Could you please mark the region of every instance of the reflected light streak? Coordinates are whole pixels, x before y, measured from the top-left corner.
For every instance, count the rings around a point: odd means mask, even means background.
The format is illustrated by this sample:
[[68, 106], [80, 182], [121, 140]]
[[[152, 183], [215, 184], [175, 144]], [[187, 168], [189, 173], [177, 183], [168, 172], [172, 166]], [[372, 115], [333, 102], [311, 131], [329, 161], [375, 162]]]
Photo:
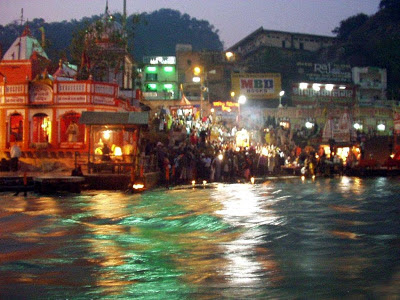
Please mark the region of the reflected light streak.
[[[264, 284], [260, 275], [266, 271], [262, 261], [257, 260], [257, 252], [263, 241], [260, 237], [264, 235], [264, 231], [260, 229], [259, 225], [266, 224], [274, 224], [278, 219], [273, 210], [264, 210], [266, 198], [255, 194], [252, 185], [247, 185], [239, 184], [237, 185], [231, 185], [230, 196], [219, 199], [224, 208], [216, 212], [221, 215], [224, 221], [232, 224], [237, 227], [244, 228], [244, 232], [236, 239], [224, 245], [225, 258], [231, 262], [225, 267], [225, 278], [236, 285], [250, 284], [254, 286]], [[225, 197], [228, 192], [225, 190]]]

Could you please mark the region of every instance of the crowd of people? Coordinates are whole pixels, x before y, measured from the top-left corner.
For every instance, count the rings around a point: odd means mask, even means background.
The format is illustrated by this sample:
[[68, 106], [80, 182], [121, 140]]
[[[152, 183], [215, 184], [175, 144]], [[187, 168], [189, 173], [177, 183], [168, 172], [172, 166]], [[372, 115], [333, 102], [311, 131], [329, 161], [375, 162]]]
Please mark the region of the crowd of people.
[[[267, 129], [260, 128], [252, 132], [253, 140], [246, 145], [238, 145], [235, 137], [238, 130], [235, 124], [227, 124], [213, 121], [211, 117], [201, 118], [191, 115], [169, 115], [162, 120], [161, 113], [154, 122], [156, 131], [163, 131], [168, 138], [163, 141], [144, 142], [142, 151], [143, 155], [153, 157], [162, 175], [162, 181], [166, 184], [186, 184], [193, 181], [200, 182], [204, 180], [208, 182], [228, 182], [247, 181], [254, 176], [260, 176], [279, 175], [295, 169], [305, 175], [342, 173], [344, 169], [344, 162], [337, 155], [328, 158], [323, 149], [315, 149], [305, 142], [310, 138], [304, 130], [289, 130], [282, 127], [269, 124]], [[285, 169], [284, 166], [293, 166], [293, 169]], [[217, 132], [218, 136], [213, 136], [213, 131]], [[164, 126], [158, 125], [164, 121]]]

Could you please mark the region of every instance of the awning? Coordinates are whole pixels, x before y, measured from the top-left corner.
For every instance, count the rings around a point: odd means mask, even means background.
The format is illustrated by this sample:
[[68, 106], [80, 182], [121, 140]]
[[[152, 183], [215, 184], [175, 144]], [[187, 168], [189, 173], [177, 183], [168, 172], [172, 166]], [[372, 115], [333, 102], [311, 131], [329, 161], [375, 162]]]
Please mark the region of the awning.
[[79, 119], [79, 123], [87, 125], [147, 125], [149, 121], [149, 112], [102, 112], [84, 111]]
[[191, 105], [191, 103], [182, 92], [182, 97], [180, 103], [180, 105]]

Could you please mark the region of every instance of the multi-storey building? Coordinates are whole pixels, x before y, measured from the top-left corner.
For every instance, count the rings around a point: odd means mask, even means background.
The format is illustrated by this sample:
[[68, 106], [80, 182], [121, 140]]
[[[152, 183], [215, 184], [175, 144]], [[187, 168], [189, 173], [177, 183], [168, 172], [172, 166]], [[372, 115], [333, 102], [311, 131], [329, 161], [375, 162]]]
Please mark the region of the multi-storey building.
[[387, 78], [387, 74], [386, 69], [373, 67], [352, 67], [352, 74], [353, 82], [357, 87], [357, 99], [360, 105], [370, 105], [380, 100], [386, 100]]
[[144, 63], [142, 75], [143, 96], [148, 101], [157, 101], [162, 102], [177, 100], [179, 97], [179, 87], [176, 66], [176, 56], [170, 56], [164, 57], [162, 56], [148, 56], [143, 58], [143, 63]]
[[335, 44], [336, 39], [333, 37], [324, 36], [308, 34], [287, 32], [272, 30], [267, 30], [261, 27], [234, 45], [228, 48], [228, 51], [231, 51], [244, 58], [263, 47], [270, 47], [286, 49], [295, 49], [315, 52], [323, 48], [327, 48]]

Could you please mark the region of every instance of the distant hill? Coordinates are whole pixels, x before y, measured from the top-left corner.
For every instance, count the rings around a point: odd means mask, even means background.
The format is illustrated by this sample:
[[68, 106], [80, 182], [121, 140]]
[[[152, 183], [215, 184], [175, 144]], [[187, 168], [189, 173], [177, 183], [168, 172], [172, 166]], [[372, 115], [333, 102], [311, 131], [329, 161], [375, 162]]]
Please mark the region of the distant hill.
[[[128, 16], [126, 24], [128, 36], [128, 43], [129, 49], [136, 61], [142, 62], [142, 56], [155, 55], [160, 55], [164, 56], [175, 55], [175, 44], [191, 44], [194, 51], [207, 50], [223, 51], [223, 44], [219, 37], [218, 31], [208, 21], [195, 19], [186, 14], [182, 14], [178, 11], [169, 9], [161, 9], [150, 13], [146, 13]], [[93, 16], [91, 17], [86, 17], [80, 20], [46, 23], [44, 19], [35, 19], [28, 23], [30, 29], [33, 35], [40, 41], [42, 37], [41, 30], [44, 31], [46, 43], [45, 50], [55, 66], [60, 58], [65, 58], [72, 59], [70, 48], [73, 36], [100, 18], [102, 16]], [[0, 26], [0, 42], [3, 55], [12, 43], [22, 32], [25, 25], [18, 25], [16, 22], [5, 26]], [[122, 15], [115, 15], [116, 20], [122, 23]]]

